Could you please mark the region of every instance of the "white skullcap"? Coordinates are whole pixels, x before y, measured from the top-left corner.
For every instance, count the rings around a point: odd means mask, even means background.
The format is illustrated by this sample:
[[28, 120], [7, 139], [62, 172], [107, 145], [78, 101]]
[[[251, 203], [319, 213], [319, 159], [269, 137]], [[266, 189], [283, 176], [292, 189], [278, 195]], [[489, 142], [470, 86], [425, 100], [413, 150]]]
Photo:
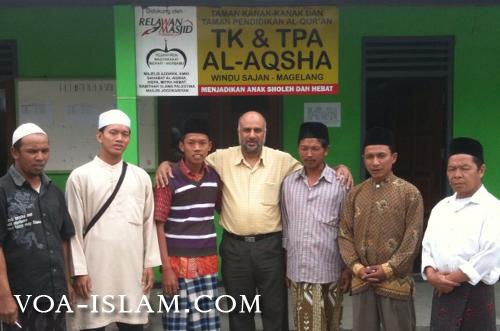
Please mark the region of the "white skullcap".
[[43, 134], [47, 136], [47, 135], [38, 125], [31, 123], [24, 123], [17, 127], [17, 129], [13, 132], [12, 139], [12, 146], [18, 141], [24, 137], [31, 134]]
[[107, 111], [100, 114], [99, 117], [98, 129], [100, 129], [108, 125], [114, 124], [118, 124], [128, 126], [126, 127], [130, 128], [130, 118], [122, 111], [118, 109], [113, 109], [108, 111]]

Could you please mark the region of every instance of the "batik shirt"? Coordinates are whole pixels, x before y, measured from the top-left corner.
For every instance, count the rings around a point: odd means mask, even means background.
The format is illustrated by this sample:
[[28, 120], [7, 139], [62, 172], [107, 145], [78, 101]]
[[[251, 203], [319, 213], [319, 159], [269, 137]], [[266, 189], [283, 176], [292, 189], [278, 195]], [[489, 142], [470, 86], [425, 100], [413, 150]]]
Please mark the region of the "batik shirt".
[[406, 299], [411, 296], [413, 289], [413, 279], [411, 275], [414, 260], [419, 250], [422, 236], [423, 220], [423, 204], [421, 195], [416, 187], [392, 174], [378, 184], [371, 178], [353, 188], [347, 197], [343, 210], [338, 241], [342, 257], [345, 263], [351, 268], [359, 264], [366, 266], [385, 265], [392, 271], [390, 277], [385, 281], [378, 283], [369, 283], [355, 276], [352, 280], [352, 293], [356, 294], [373, 287], [376, 293], [383, 296], [399, 299]]

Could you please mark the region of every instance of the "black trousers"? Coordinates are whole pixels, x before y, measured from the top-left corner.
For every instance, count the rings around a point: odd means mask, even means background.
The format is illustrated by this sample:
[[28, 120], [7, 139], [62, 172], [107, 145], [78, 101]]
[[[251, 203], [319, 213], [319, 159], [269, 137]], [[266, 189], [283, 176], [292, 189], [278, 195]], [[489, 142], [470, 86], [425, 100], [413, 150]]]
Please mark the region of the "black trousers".
[[237, 304], [235, 310], [229, 313], [230, 331], [255, 331], [254, 312], [249, 310], [241, 314], [242, 300], [241, 295], [245, 295], [247, 302], [252, 303], [256, 294], [260, 294], [260, 308], [262, 312], [262, 318], [264, 331], [281, 331], [288, 330], [288, 315], [287, 292], [285, 281], [285, 257], [282, 245], [282, 233], [277, 234], [255, 242], [244, 242], [224, 234], [220, 247], [220, 253], [222, 260], [222, 276], [226, 294], [234, 298]]
[[485, 284], [481, 282], [474, 286], [465, 283], [455, 288], [452, 292], [438, 296], [434, 292], [432, 304], [430, 330], [435, 331], [496, 331], [495, 297], [494, 286]]
[[[44, 313], [38, 311], [32, 306], [27, 306], [23, 313], [18, 306], [18, 323], [22, 326], [21, 330], [18, 326], [3, 323], [3, 331], [10, 331], [66, 331], [66, 325], [65, 312], [55, 313], [56, 307], [51, 311]], [[37, 308], [42, 311], [45, 311], [49, 309], [48, 305], [40, 304]]]

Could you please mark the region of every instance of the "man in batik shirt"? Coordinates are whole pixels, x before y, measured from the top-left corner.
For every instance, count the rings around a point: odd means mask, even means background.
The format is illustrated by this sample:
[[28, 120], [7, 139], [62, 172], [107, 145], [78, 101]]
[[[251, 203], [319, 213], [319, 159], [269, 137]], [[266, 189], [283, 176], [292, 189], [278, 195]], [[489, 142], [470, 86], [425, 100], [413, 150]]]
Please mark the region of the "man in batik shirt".
[[393, 174], [392, 168], [397, 158], [392, 135], [387, 129], [374, 128], [367, 133], [363, 154], [364, 164], [371, 177], [352, 189], [347, 198], [343, 210], [338, 241], [342, 257], [347, 266], [352, 270], [353, 276], [352, 282], [354, 330], [364, 331], [379, 330], [381, 324], [385, 330], [414, 331], [416, 326], [413, 299], [414, 282], [411, 274], [413, 263], [419, 249], [422, 235], [423, 219], [423, 204], [420, 192], [416, 187]]

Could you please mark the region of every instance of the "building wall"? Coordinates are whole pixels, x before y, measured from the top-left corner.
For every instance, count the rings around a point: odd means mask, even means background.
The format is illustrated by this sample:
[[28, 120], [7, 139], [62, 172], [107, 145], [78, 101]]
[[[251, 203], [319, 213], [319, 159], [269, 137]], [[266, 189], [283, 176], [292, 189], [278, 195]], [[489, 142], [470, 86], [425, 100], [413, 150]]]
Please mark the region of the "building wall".
[[[455, 58], [453, 106], [453, 136], [467, 135], [478, 138], [484, 144], [487, 166], [485, 182], [491, 192], [500, 197], [500, 170], [495, 166], [500, 159], [497, 147], [500, 143], [500, 136], [497, 132], [500, 102], [500, 66], [496, 64], [500, 56], [500, 6], [489, 7], [348, 7], [340, 8], [340, 64], [339, 79], [340, 87], [338, 96], [296, 96], [284, 97], [283, 106], [284, 149], [298, 157], [296, 150], [296, 142], [298, 129], [303, 119], [303, 103], [308, 102], [341, 102], [342, 112], [342, 127], [330, 129], [332, 147], [327, 160], [329, 164], [343, 163], [349, 166], [357, 183], [361, 179], [360, 156], [361, 102], [362, 98], [361, 55], [362, 38], [366, 36], [437, 36], [450, 35], [455, 37]], [[0, 9], [0, 39], [16, 39], [18, 49], [18, 78], [106, 78], [115, 77], [115, 55], [113, 23], [113, 8], [101, 7], [69, 8], [58, 8]], [[58, 186], [64, 188], [68, 173], [49, 173]], [[64, 153], [64, 151], [52, 151], [52, 153]], [[161, 279], [157, 272], [156, 279]], [[222, 229], [218, 226], [219, 235]]]
[[360, 138], [362, 93], [361, 89], [362, 37], [369, 36], [455, 36], [453, 96], [453, 136], [473, 136], [484, 144], [487, 169], [484, 181], [490, 191], [500, 197], [500, 170], [496, 165], [500, 161], [498, 123], [500, 116], [500, 66], [498, 62], [500, 58], [500, 44], [497, 39], [500, 34], [500, 6], [478, 7], [474, 6], [460, 7], [395, 7], [344, 7], [340, 9], [340, 54], [339, 95], [330, 97], [286, 97], [285, 102], [285, 128], [289, 128], [285, 133], [285, 149], [295, 152], [299, 122], [302, 118], [303, 102], [326, 101], [342, 102], [342, 128], [330, 129], [332, 148], [328, 163], [335, 164], [342, 162], [350, 167], [356, 179], [360, 180]]
[[[15, 39], [17, 43], [18, 67], [18, 78], [115, 78], [115, 67], [113, 25], [113, 11], [111, 7], [94, 7], [68, 8], [0, 8], [0, 39]], [[63, 189], [68, 173], [53, 173], [49, 176]], [[52, 153], [60, 153], [64, 151], [52, 151]]]
[[[439, 36], [450, 35], [455, 37], [455, 57], [453, 111], [453, 136], [467, 135], [476, 137], [484, 144], [487, 166], [485, 182], [493, 193], [500, 195], [500, 170], [494, 166], [500, 159], [496, 148], [500, 143], [500, 137], [497, 133], [496, 119], [500, 105], [500, 93], [496, 93], [500, 84], [500, 66], [496, 64], [500, 56], [500, 44], [497, 39], [500, 33], [500, 6], [414, 7], [340, 7], [340, 71], [339, 78], [340, 88], [338, 96], [293, 96], [284, 98], [284, 149], [296, 155], [296, 136], [303, 117], [303, 102], [342, 102], [342, 127], [331, 129], [332, 149], [327, 159], [330, 164], [344, 163], [350, 167], [357, 181], [360, 181], [360, 167], [361, 89], [361, 56], [362, 36]], [[0, 39], [16, 39], [18, 48], [18, 72], [20, 78], [107, 78], [115, 76], [115, 67], [113, 25], [113, 9], [109, 7], [94, 7], [66, 8], [12, 8], [0, 10]], [[56, 182], [63, 185], [68, 174], [51, 174]]]
[[115, 70], [113, 28], [113, 13], [112, 8], [101, 7], [95, 8], [90, 7], [74, 8], [13, 8], [0, 10], [0, 39], [13, 39], [17, 40], [18, 62], [18, 77], [23, 78], [66, 78], [81, 77], [104, 78], [114, 77]]

